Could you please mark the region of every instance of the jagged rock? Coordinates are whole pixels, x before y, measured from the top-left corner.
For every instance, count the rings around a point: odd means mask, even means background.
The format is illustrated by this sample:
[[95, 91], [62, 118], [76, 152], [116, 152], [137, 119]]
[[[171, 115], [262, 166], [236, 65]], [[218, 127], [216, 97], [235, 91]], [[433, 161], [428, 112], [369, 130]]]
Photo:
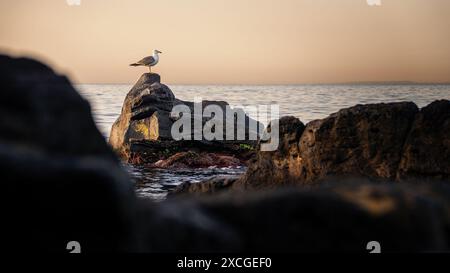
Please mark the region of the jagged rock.
[[147, 73], [142, 75], [138, 81], [127, 95], [125, 99], [121, 114], [113, 125], [111, 131], [109, 141], [112, 147], [122, 154], [127, 145], [133, 140], [159, 140], [171, 138], [170, 129], [171, 122], [169, 116], [172, 108], [175, 102], [175, 97], [171, 90], [165, 85], [160, 83], [160, 75]]
[[425, 107], [417, 114], [411, 129], [406, 140], [398, 173], [398, 180], [413, 179], [418, 179], [422, 180], [429, 179], [437, 179], [450, 182], [450, 101], [446, 100], [436, 101]]
[[394, 180], [402, 154], [404, 144], [418, 110], [417, 106], [411, 102], [361, 105], [342, 110], [325, 119], [318, 121], [314, 121], [308, 124], [299, 142], [299, 154], [303, 162], [302, 169], [301, 181], [308, 182], [318, 180], [328, 176], [348, 176], [377, 178]]
[[[212, 105], [218, 105], [224, 113], [223, 120], [224, 131], [222, 140], [208, 141], [204, 139], [194, 141], [194, 119], [201, 119], [202, 126], [211, 119], [195, 115], [195, 103], [176, 99], [170, 88], [160, 82], [160, 75], [147, 73], [142, 76], [127, 95], [122, 109], [122, 113], [112, 127], [109, 142], [121, 157], [134, 164], [153, 163], [159, 160], [165, 160], [179, 152], [183, 152], [186, 150], [177, 150], [176, 147], [187, 147], [192, 142], [200, 142], [194, 146], [198, 149], [214, 146], [218, 153], [234, 151], [240, 152], [239, 148], [242, 143], [251, 147], [255, 146], [258, 131], [251, 130], [249, 125], [250, 119], [246, 114], [243, 121], [236, 118], [233, 121], [235, 136], [238, 125], [245, 127], [246, 140], [226, 140], [226, 121], [225, 117], [226, 109], [230, 105], [223, 101], [202, 101], [200, 110]], [[171, 115], [172, 108], [178, 105], [186, 105], [192, 113], [191, 120], [191, 141], [186, 140], [180, 141], [174, 141], [171, 134], [172, 125], [179, 117]], [[161, 151], [166, 151], [169, 145], [174, 146], [162, 156]], [[188, 142], [188, 144], [177, 144], [173, 142]], [[239, 153], [234, 153], [236, 157], [241, 158]], [[258, 126], [262, 125], [254, 121]], [[235, 146], [230, 150], [229, 146]]]
[[13, 253], [27, 251], [32, 247], [34, 251], [46, 250], [65, 253], [68, 241], [78, 241], [85, 247], [85, 251], [134, 251], [134, 228], [132, 222], [135, 198], [133, 188], [126, 173], [121, 169], [119, 161], [115, 156], [96, 127], [92, 118], [89, 104], [78, 94], [65, 77], [57, 75], [47, 66], [29, 59], [15, 59], [0, 55], [0, 165], [4, 206], [1, 211], [3, 226], [1, 238], [3, 248]]
[[[254, 159], [249, 162], [247, 171], [245, 175], [237, 185], [252, 188], [266, 188], [271, 186], [277, 187], [295, 184], [302, 173], [302, 160], [300, 159], [298, 143], [301, 136], [306, 126], [298, 119], [294, 117], [282, 117], [279, 122], [279, 133], [280, 137], [279, 146], [276, 151], [259, 151]], [[246, 181], [249, 181], [248, 186]]]
[[[399, 103], [360, 105], [342, 110], [324, 119], [312, 121], [306, 127], [297, 119], [292, 117], [280, 119], [280, 144], [278, 150], [271, 152], [258, 152], [255, 162], [250, 165], [247, 173], [236, 186], [247, 188], [262, 188], [282, 186], [288, 184], [310, 184], [330, 176], [367, 177], [376, 179], [395, 180], [402, 155], [405, 142], [418, 112], [417, 106], [410, 102]], [[438, 143], [445, 139], [444, 133], [440, 135], [432, 135]]]

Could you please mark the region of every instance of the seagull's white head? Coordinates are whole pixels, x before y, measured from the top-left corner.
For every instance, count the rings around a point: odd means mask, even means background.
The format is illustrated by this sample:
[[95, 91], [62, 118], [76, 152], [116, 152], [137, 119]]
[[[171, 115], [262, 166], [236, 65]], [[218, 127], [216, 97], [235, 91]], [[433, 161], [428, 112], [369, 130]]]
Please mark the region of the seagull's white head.
[[158, 53], [162, 53], [162, 52], [158, 50], [154, 50], [154, 55], [157, 55]]

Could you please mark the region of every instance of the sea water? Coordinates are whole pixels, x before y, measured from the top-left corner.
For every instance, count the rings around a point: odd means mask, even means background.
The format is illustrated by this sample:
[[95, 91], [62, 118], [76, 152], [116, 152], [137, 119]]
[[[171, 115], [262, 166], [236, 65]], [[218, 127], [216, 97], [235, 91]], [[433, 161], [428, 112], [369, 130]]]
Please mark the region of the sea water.
[[[281, 116], [289, 115], [297, 117], [305, 124], [312, 120], [323, 118], [341, 109], [359, 104], [365, 104], [387, 102], [411, 101], [422, 107], [437, 99], [450, 99], [450, 85], [366, 84], [351, 84], [347, 85], [206, 85], [169, 85], [177, 98], [184, 100], [192, 101], [196, 98], [226, 101], [232, 106], [253, 106], [278, 104]], [[189, 170], [165, 170], [151, 169], [135, 166], [125, 165], [136, 186], [137, 194], [142, 197], [147, 197], [156, 200], [163, 200], [169, 191], [182, 182], [197, 182], [215, 176], [232, 176], [242, 174], [246, 168], [213, 168]], [[111, 126], [120, 114], [123, 102], [132, 85], [124, 84], [88, 84], [75, 86], [80, 92], [91, 104], [94, 117], [98, 127], [104, 136], [108, 139]]]

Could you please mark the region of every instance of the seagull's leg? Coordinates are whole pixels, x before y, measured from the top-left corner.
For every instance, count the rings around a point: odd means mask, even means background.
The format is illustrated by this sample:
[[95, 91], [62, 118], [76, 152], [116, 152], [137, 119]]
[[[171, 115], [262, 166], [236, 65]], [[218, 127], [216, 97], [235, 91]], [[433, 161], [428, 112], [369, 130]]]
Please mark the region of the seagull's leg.
[[151, 68], [151, 66], [149, 66], [149, 70], [151, 74], [152, 73]]

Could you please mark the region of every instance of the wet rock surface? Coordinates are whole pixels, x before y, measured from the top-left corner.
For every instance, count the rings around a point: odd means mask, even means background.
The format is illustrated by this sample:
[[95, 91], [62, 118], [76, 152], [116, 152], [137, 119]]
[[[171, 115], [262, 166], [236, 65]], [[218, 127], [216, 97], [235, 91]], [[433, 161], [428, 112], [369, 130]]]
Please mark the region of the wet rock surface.
[[233, 156], [223, 155], [211, 153], [197, 153], [190, 151], [188, 152], [181, 152], [174, 155], [165, 160], [161, 160], [153, 164], [154, 167], [161, 168], [194, 168], [217, 167], [237, 167], [241, 165], [241, 161]]
[[[130, 144], [128, 154], [127, 153], [128, 162], [138, 165], [145, 165], [150, 167], [154, 166], [158, 162], [165, 162], [166, 167], [175, 167], [168, 163], [174, 163], [173, 159], [187, 153], [200, 155], [201, 154], [209, 154], [214, 157], [228, 156], [233, 158], [229, 166], [234, 166], [236, 161], [244, 165], [254, 156], [255, 150], [251, 144], [245, 144], [225, 143], [202, 141], [134, 141]], [[199, 164], [193, 164], [193, 166], [212, 167], [218, 165], [211, 161], [211, 165]]]

